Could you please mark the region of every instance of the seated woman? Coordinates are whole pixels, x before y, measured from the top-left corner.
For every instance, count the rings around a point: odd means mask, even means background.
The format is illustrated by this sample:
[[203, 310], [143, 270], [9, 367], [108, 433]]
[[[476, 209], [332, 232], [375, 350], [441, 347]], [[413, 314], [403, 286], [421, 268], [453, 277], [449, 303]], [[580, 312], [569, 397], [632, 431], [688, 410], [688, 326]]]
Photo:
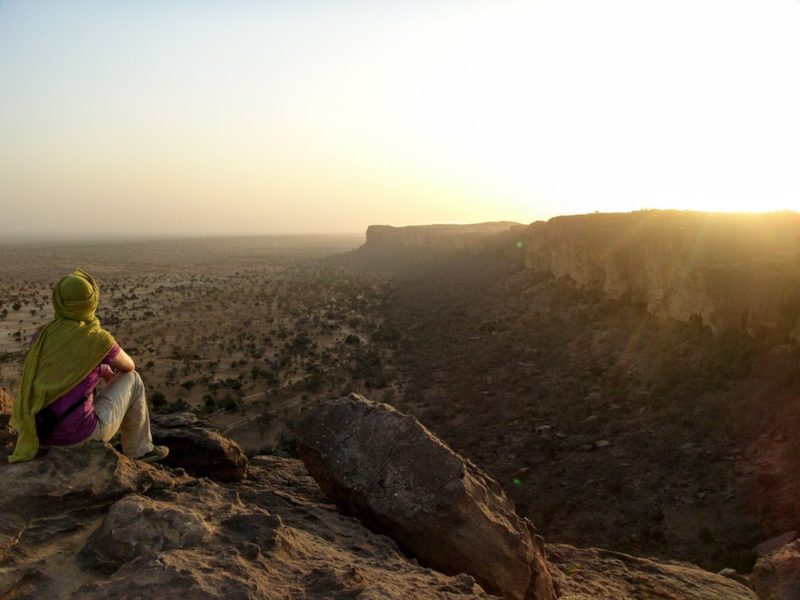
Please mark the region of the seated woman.
[[[95, 314], [99, 299], [99, 288], [91, 276], [79, 269], [58, 281], [53, 290], [54, 318], [38, 331], [26, 358], [19, 391], [13, 407], [11, 424], [18, 432], [17, 445], [8, 462], [26, 461], [35, 458], [40, 446], [76, 446], [91, 440], [109, 441], [119, 430], [123, 453], [130, 457], [149, 462], [161, 460], [169, 454], [166, 447], [153, 445], [144, 386], [133, 361], [119, 346], [109, 332], [102, 328]], [[95, 398], [94, 388], [102, 377], [108, 383]]]

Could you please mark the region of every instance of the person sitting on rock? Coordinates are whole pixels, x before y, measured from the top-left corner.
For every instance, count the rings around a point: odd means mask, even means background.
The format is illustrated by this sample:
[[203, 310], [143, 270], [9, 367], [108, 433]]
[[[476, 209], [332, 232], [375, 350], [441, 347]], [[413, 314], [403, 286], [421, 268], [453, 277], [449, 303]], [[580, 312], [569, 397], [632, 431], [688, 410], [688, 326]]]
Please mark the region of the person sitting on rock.
[[[93, 277], [79, 269], [57, 281], [51, 298], [56, 316], [36, 333], [26, 358], [18, 394], [13, 405], [11, 423], [18, 433], [15, 451], [8, 459], [10, 463], [34, 459], [41, 447], [56, 446], [76, 446], [91, 440], [109, 441], [119, 431], [121, 435], [122, 452], [127, 456], [148, 462], [159, 461], [168, 455], [168, 448], [153, 445], [144, 385], [132, 359], [116, 342], [112, 335], [102, 327], [95, 314], [99, 299], [99, 288]], [[94, 389], [102, 377], [107, 383], [95, 398]]]

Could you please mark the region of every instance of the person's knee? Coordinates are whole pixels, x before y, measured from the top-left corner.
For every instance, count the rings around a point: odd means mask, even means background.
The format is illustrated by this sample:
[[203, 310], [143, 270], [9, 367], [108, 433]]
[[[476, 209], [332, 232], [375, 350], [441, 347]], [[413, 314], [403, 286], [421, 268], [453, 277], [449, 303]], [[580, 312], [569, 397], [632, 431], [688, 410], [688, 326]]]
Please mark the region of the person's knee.
[[133, 392], [136, 399], [145, 397], [145, 389], [143, 380], [141, 376], [138, 371], [134, 370], [134, 371], [129, 372], [133, 379]]
[[114, 386], [110, 389], [123, 389], [133, 398], [143, 394], [144, 390], [142, 379], [138, 372], [134, 370], [135, 371], [125, 371], [117, 373], [111, 381], [109, 385]]
[[135, 386], [142, 385], [142, 381], [141, 377], [137, 371], [133, 370], [134, 371], [125, 371], [119, 372], [115, 375], [114, 379], [124, 383], [128, 383]]

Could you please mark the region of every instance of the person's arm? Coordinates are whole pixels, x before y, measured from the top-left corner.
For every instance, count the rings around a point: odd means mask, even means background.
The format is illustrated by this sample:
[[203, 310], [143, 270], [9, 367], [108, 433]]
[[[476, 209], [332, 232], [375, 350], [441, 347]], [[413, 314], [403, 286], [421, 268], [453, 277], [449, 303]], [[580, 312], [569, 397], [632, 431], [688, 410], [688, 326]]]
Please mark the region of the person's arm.
[[108, 363], [116, 372], [127, 372], [135, 370], [135, 364], [132, 358], [122, 349], [120, 350], [112, 360]]

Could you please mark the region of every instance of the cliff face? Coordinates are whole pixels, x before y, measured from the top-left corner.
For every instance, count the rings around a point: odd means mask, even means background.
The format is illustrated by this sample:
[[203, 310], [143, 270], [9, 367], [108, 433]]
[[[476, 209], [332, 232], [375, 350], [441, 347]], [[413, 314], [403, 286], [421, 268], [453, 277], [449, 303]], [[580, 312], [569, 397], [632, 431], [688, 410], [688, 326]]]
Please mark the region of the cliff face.
[[668, 211], [644, 211], [624, 214], [598, 214], [555, 218], [545, 223], [533, 223], [522, 234], [522, 259], [527, 268], [549, 272], [558, 277], [569, 277], [581, 286], [600, 290], [615, 298], [627, 295], [634, 301], [644, 303], [653, 315], [687, 321], [697, 314], [716, 331], [731, 327], [744, 327], [753, 334], [764, 328], [789, 332], [794, 328], [800, 315], [800, 215], [788, 214], [749, 215], [717, 214]]
[[522, 225], [511, 222], [493, 222], [467, 225], [434, 225], [399, 227], [376, 225], [368, 227], [366, 235], [366, 243], [359, 248], [344, 255], [331, 258], [331, 262], [353, 267], [390, 272], [399, 277], [413, 277], [445, 265], [451, 260], [463, 253], [478, 252], [496, 243], [497, 236], [503, 236], [516, 229], [525, 229]]
[[395, 227], [384, 225], [374, 225], [367, 228], [365, 250], [391, 247], [396, 248], [424, 248], [446, 250], [458, 250], [473, 247], [488, 236], [504, 232], [521, 224], [505, 221], [463, 225], [434, 225]]
[[350, 255], [353, 263], [399, 272], [430, 266], [464, 252], [499, 251], [529, 269], [571, 279], [581, 287], [600, 290], [614, 298], [627, 296], [634, 302], [645, 304], [651, 315], [687, 321], [696, 316], [716, 331], [738, 326], [755, 335], [769, 331], [800, 338], [800, 214], [785, 213], [757, 215], [705, 213], [681, 211], [643, 211], [631, 213], [566, 216], [522, 226], [508, 221], [467, 225], [438, 225], [405, 227], [369, 226], [366, 244]]

